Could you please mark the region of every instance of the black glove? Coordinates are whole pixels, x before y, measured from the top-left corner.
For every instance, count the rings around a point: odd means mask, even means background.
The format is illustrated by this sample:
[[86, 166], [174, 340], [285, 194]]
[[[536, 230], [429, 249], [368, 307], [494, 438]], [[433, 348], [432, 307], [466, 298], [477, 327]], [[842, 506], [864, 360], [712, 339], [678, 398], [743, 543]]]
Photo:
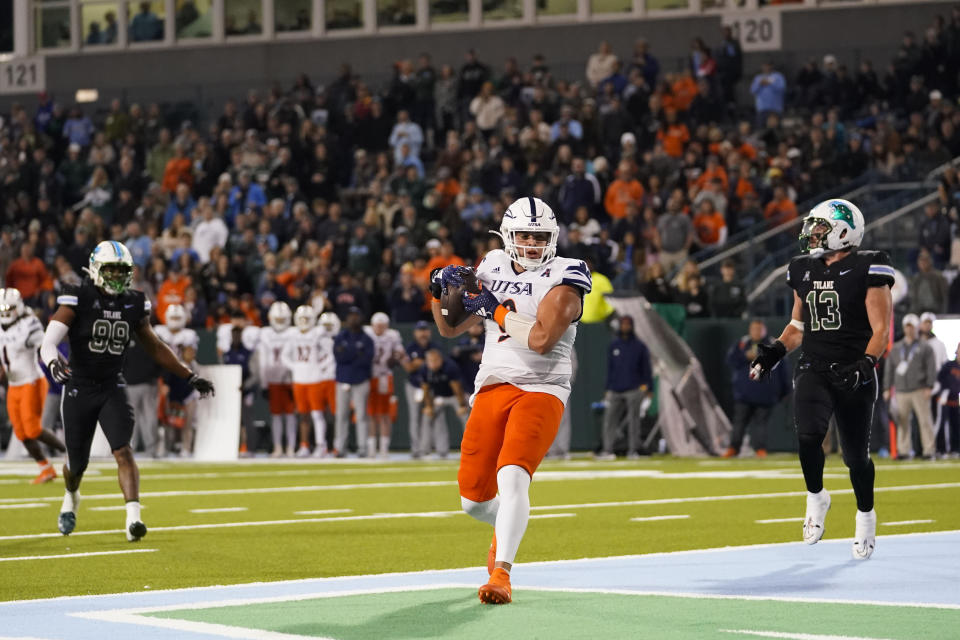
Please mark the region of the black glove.
[[750, 373], [749, 375], [751, 380], [761, 380], [772, 371], [786, 354], [787, 351], [785, 346], [781, 341], [777, 340], [770, 346], [760, 342], [757, 346], [758, 356], [751, 362]]
[[215, 395], [215, 391], [213, 383], [206, 379], [199, 376], [198, 374], [194, 373], [188, 380], [188, 384], [199, 392], [201, 398], [204, 398], [210, 395]]
[[874, 381], [874, 373], [878, 360], [870, 354], [865, 354], [854, 363], [842, 366], [836, 363], [830, 365], [830, 370], [833, 375], [833, 385], [841, 390], [854, 391], [863, 386], [867, 386]]
[[52, 378], [59, 384], [66, 384], [70, 379], [72, 375], [72, 372], [68, 364], [63, 358], [59, 356], [46, 365]]
[[430, 273], [430, 292], [434, 299], [440, 300], [443, 291], [442, 280], [442, 275], [443, 267], [437, 267]]

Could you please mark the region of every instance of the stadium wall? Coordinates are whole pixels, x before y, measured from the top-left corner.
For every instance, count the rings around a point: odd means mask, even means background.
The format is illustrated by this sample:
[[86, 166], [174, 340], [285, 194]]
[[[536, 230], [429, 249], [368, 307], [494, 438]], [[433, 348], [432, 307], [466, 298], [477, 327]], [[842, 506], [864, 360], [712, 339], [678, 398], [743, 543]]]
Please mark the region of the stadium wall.
[[[672, 18], [625, 19], [620, 21], [455, 31], [247, 43], [227, 43], [216, 46], [178, 45], [173, 47], [47, 56], [47, 87], [58, 98], [68, 102], [76, 89], [95, 88], [100, 91], [99, 107], [115, 96], [143, 103], [190, 101], [204, 115], [219, 108], [227, 97], [242, 97], [249, 88], [265, 89], [276, 81], [287, 87], [298, 73], [307, 72], [316, 83], [328, 83], [334, 78], [341, 61], [349, 61], [355, 70], [374, 84], [389, 77], [390, 62], [430, 51], [436, 63], [462, 64], [464, 50], [473, 46], [482, 60], [498, 71], [506, 57], [513, 56], [526, 66], [535, 52], [543, 53], [557, 77], [581, 78], [587, 58], [601, 40], [608, 40], [619, 55], [628, 55], [636, 38], [647, 38], [666, 72], [686, 65], [691, 38], [700, 36], [713, 46], [720, 39], [720, 13]], [[919, 40], [935, 14], [949, 15], [951, 4], [938, 2], [886, 5], [782, 9], [782, 51], [746, 54], [744, 73], [748, 79], [768, 57], [790, 73], [809, 57], [830, 53], [851, 67], [863, 59], [870, 59], [881, 74], [893, 56], [904, 30], [913, 30]], [[29, 106], [34, 96], [0, 97], [0, 110], [18, 99]]]

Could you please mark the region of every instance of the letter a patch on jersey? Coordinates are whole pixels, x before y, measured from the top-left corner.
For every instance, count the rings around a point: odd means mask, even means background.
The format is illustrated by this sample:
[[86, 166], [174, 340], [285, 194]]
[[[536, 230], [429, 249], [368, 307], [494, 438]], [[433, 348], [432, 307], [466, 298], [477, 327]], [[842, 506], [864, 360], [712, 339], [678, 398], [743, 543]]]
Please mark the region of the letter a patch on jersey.
[[809, 270], [805, 272], [803, 279], [804, 282], [806, 282], [810, 280], [810, 272]]
[[551, 268], [548, 268], [544, 270], [540, 277], [550, 277], [551, 272], [550, 269]]

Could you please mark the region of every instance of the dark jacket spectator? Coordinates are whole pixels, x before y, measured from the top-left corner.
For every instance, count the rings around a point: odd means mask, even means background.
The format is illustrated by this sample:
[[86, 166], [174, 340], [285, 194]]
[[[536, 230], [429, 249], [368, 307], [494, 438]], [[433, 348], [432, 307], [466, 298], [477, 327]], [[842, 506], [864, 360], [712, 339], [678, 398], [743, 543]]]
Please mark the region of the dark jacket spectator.
[[362, 383], [370, 379], [374, 354], [374, 345], [372, 340], [362, 329], [356, 332], [344, 327], [334, 340], [334, 355], [336, 362], [336, 379], [337, 383], [356, 384]]

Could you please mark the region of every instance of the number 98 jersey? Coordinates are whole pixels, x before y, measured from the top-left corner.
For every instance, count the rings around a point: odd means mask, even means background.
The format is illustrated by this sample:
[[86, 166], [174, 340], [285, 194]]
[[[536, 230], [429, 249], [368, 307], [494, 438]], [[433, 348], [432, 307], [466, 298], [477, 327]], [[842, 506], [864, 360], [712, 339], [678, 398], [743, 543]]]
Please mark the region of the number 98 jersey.
[[881, 251], [856, 251], [829, 266], [820, 257], [800, 256], [793, 259], [788, 268], [787, 283], [796, 292], [800, 300], [804, 325], [802, 344], [803, 355], [825, 362], [850, 363], [862, 357], [873, 334], [867, 313], [865, 301], [868, 288], [879, 286], [893, 287], [894, 270], [886, 253]]
[[142, 291], [129, 290], [115, 297], [102, 292], [86, 277], [80, 286], [65, 286], [57, 299], [58, 304], [73, 309], [75, 316], [68, 333], [70, 345], [70, 363], [74, 379], [101, 381], [118, 377], [121, 373], [125, 351], [133, 333], [150, 314], [152, 304]]

